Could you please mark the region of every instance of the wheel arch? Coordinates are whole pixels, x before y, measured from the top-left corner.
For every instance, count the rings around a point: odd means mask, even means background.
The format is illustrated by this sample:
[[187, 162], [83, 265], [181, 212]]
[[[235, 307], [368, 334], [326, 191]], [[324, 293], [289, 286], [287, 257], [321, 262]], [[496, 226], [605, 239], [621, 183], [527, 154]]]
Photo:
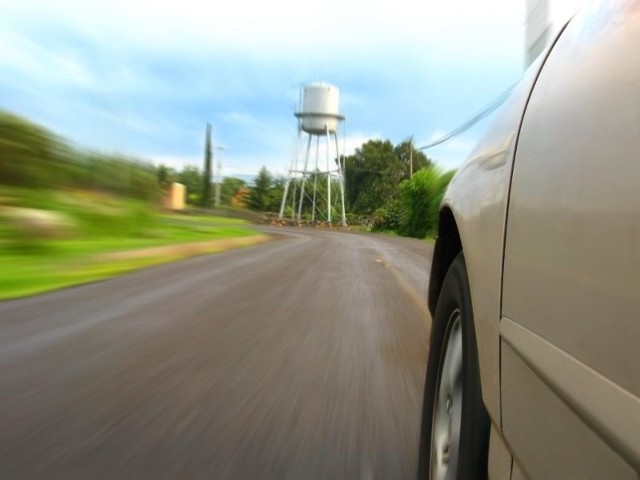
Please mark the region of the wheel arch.
[[457, 224], [452, 211], [448, 206], [443, 206], [439, 214], [438, 230], [434, 250], [430, 274], [428, 297], [428, 305], [431, 315], [434, 315], [438, 299], [446, 273], [454, 259], [462, 249], [462, 244]]

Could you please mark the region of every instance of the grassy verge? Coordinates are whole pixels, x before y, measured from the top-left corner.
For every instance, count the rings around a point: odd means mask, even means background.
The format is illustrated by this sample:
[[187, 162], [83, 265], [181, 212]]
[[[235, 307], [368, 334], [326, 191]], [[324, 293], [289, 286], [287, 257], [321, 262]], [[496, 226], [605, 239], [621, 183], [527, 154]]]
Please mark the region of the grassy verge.
[[[121, 199], [99, 194], [83, 192], [57, 192], [5, 189], [0, 191], [0, 300], [15, 298], [111, 277], [140, 268], [172, 261], [192, 256], [255, 243], [265, 240], [246, 221], [221, 217], [162, 214], [154, 212], [148, 205], [138, 201]], [[118, 256], [116, 252], [139, 251], [134, 255]], [[44, 212], [45, 222], [39, 217]]]

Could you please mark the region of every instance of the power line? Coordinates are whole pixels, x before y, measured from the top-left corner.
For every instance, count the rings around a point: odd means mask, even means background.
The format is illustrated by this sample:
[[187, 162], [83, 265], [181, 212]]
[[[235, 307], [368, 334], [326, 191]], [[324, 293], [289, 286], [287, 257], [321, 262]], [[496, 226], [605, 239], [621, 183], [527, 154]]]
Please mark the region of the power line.
[[517, 83], [509, 88], [490, 103], [479, 113], [461, 125], [437, 140], [419, 148], [416, 150], [425, 150], [441, 144], [468, 130], [470, 128], [495, 110], [507, 99], [517, 84]]

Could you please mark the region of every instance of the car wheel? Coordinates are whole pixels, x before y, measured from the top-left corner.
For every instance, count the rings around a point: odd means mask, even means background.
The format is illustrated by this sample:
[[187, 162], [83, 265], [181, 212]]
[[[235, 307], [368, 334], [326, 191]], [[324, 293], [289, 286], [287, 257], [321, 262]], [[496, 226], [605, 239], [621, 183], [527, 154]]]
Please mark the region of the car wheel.
[[475, 331], [468, 278], [464, 257], [461, 252], [452, 263], [445, 277], [438, 300], [432, 327], [425, 385], [420, 444], [419, 478], [436, 480], [453, 479], [481, 479], [487, 477], [487, 467], [489, 420], [482, 401]]

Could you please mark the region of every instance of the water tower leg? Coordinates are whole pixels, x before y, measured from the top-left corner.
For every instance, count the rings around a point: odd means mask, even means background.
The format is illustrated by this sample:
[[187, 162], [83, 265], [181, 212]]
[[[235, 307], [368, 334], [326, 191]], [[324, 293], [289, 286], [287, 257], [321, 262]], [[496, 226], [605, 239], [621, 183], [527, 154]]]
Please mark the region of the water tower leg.
[[347, 226], [346, 219], [345, 205], [344, 170], [340, 157], [339, 146], [337, 132], [334, 132], [334, 136], [336, 151], [336, 155], [338, 166], [338, 175], [340, 187], [341, 203], [341, 215], [342, 213], [341, 224], [343, 226]]
[[298, 167], [298, 157], [299, 153], [296, 148], [296, 155], [294, 165], [294, 167], [291, 172], [292, 190], [291, 216], [291, 221], [295, 220], [296, 202], [296, 193], [297, 187], [296, 178]]
[[286, 180], [283, 196], [281, 203], [279, 214], [278, 218], [281, 220], [283, 216], [284, 210], [285, 205], [288, 192], [289, 186], [291, 180], [290, 175]]
[[295, 168], [297, 162], [298, 150], [298, 146], [300, 142], [301, 130], [302, 129], [298, 128], [298, 133], [293, 155], [292, 156], [288, 177], [286, 182], [282, 200], [278, 217], [280, 220], [283, 218], [284, 210], [288, 193], [289, 188], [292, 178], [293, 172]]
[[315, 221], [316, 204], [317, 184], [318, 173], [319, 155], [319, 135], [316, 138], [316, 151], [315, 160], [314, 183], [313, 191], [312, 210], [312, 218], [311, 220], [313, 224]]
[[327, 216], [329, 225], [331, 225], [331, 212], [332, 208], [331, 203], [331, 182], [330, 159], [330, 140], [328, 126], [325, 125], [325, 130], [327, 142], [326, 143], [326, 155], [327, 177]]
[[298, 179], [293, 179], [292, 203], [291, 204], [291, 220], [295, 221], [296, 207], [296, 197], [297, 199], [296, 192], [297, 187], [296, 180]]
[[307, 145], [305, 160], [303, 172], [302, 182], [299, 202], [298, 213], [298, 221], [301, 221], [301, 215], [304, 197], [305, 191], [305, 186], [307, 178], [308, 163], [310, 154], [311, 144], [311, 137], [309, 134]]

